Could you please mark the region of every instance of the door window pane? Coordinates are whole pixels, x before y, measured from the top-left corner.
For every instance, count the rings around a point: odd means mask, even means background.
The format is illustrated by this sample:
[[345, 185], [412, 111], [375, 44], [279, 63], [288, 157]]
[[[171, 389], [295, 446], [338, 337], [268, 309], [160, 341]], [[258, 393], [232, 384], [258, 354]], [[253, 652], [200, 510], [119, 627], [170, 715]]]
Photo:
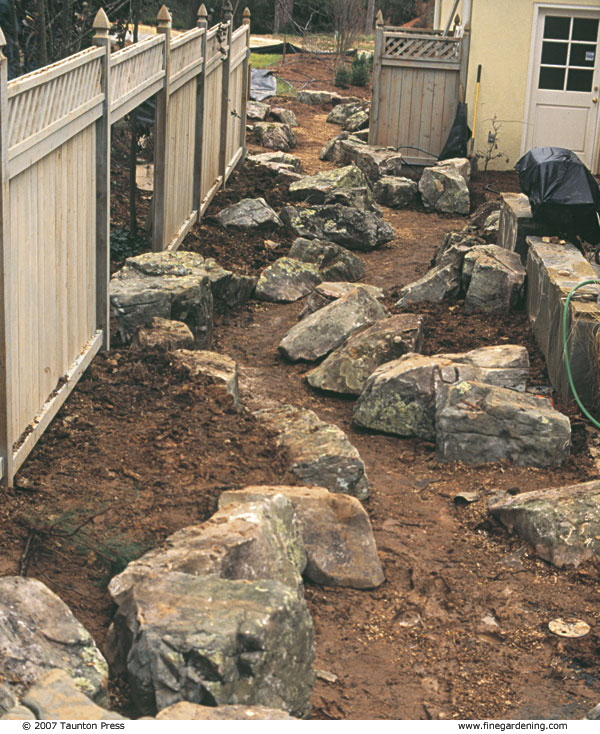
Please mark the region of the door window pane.
[[[544, 38], [549, 39], [560, 39], [569, 40], [571, 18], [567, 17], [547, 16], [545, 20], [544, 33]], [[585, 41], [589, 39], [581, 39]]]
[[575, 18], [573, 26], [573, 34], [572, 36], [573, 40], [582, 41], [590, 41], [595, 43], [597, 41], [599, 21], [597, 19], [581, 18]]
[[567, 85], [567, 90], [569, 91], [590, 92], [592, 88], [593, 76], [593, 70], [587, 71], [588, 70], [570, 69], [568, 74]]
[[543, 64], [558, 65], [566, 65], [567, 59], [568, 43], [547, 42], [547, 41], [543, 43], [541, 61]]
[[579, 66], [594, 67], [596, 50], [596, 46], [588, 44], [572, 44], [570, 53], [569, 64], [571, 66]]
[[539, 89], [560, 90], [564, 89], [565, 68], [541, 67], [540, 69], [539, 84]]

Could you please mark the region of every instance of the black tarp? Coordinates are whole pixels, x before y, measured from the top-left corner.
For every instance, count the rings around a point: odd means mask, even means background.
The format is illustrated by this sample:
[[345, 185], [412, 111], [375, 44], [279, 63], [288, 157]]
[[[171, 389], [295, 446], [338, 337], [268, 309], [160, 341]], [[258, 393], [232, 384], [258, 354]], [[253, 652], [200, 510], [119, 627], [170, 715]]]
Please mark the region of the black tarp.
[[528, 196], [534, 218], [550, 233], [561, 234], [573, 242], [577, 236], [594, 245], [600, 244], [600, 226], [598, 220], [600, 209], [600, 190], [596, 181], [590, 172], [576, 154], [567, 149], [555, 147], [541, 147], [530, 150], [516, 163], [515, 168], [518, 172], [521, 191]]
[[442, 151], [438, 157], [438, 160], [445, 160], [453, 158], [467, 158], [467, 148], [468, 142], [471, 137], [471, 131], [467, 123], [467, 107], [465, 103], [459, 101], [456, 115], [446, 143]]

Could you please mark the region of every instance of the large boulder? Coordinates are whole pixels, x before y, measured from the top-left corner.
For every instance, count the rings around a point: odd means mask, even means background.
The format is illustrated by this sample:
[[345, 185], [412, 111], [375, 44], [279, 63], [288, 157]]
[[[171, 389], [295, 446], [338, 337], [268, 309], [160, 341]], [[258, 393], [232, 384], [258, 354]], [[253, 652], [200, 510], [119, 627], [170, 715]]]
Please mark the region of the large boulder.
[[349, 117], [362, 109], [361, 103], [352, 103], [344, 103], [336, 105], [329, 114], [326, 121], [332, 124], [343, 125]]
[[450, 158], [452, 159], [439, 160], [436, 162], [435, 167], [440, 168], [451, 168], [457, 171], [464, 179], [465, 183], [469, 183], [471, 176], [471, 161], [467, 158]]
[[338, 204], [332, 204], [298, 209], [291, 206], [285, 207], [281, 213], [282, 220], [300, 237], [329, 240], [350, 250], [369, 251], [390, 241], [394, 236], [394, 229], [378, 215], [368, 211]]
[[348, 295], [338, 299], [301, 320], [288, 331], [279, 344], [278, 350], [284, 357], [292, 361], [315, 361], [337, 348], [354, 330], [388, 316], [386, 310], [378, 301], [362, 289], [354, 289]]
[[257, 165], [270, 164], [289, 167], [293, 171], [297, 173], [301, 173], [302, 169], [301, 161], [298, 157], [282, 151], [278, 151], [276, 152], [270, 152], [255, 154], [250, 154], [246, 157], [246, 161], [250, 162]]
[[253, 134], [255, 139], [258, 144], [270, 149], [287, 152], [296, 146], [296, 137], [288, 124], [276, 122], [258, 122], [253, 129]]
[[368, 127], [369, 123], [369, 113], [362, 109], [357, 111], [348, 117], [343, 124], [343, 129], [349, 132], [356, 132]]
[[469, 190], [463, 176], [453, 167], [434, 167], [425, 168], [418, 185], [424, 206], [428, 209], [433, 209], [440, 212], [448, 213], [469, 214], [470, 200]]
[[317, 266], [321, 279], [327, 281], [356, 281], [363, 277], [366, 271], [364, 264], [361, 259], [344, 248], [331, 242], [315, 239], [297, 238], [293, 243], [289, 253], [289, 257], [306, 263], [311, 263]]
[[484, 245], [471, 248], [464, 256], [462, 274], [463, 287], [466, 292], [465, 312], [506, 313], [520, 304], [523, 298], [526, 271], [518, 254], [494, 245]]
[[369, 518], [361, 503], [354, 497], [333, 493], [322, 487], [256, 486], [250, 486], [240, 490], [224, 492], [219, 499], [219, 506], [249, 502], [281, 494], [289, 499], [293, 505], [299, 520], [307, 558], [305, 577], [317, 584], [363, 589], [376, 587], [385, 580], [377, 553]]
[[320, 283], [322, 279], [317, 265], [289, 257], [282, 257], [264, 269], [259, 278], [255, 291], [255, 296], [261, 300], [273, 302], [293, 302], [311, 293], [316, 285]]
[[378, 203], [392, 208], [412, 208], [417, 204], [418, 198], [418, 187], [416, 183], [410, 179], [398, 176], [383, 176], [375, 182], [373, 188], [373, 196]]
[[75, 681], [79, 690], [101, 706], [108, 703], [108, 665], [87, 630], [77, 621], [65, 603], [41, 582], [35, 579], [20, 577], [0, 577], [0, 676], [15, 698], [21, 698], [25, 691], [42, 676], [54, 668], [59, 668], [69, 674]]
[[298, 125], [297, 119], [295, 113], [291, 110], [281, 107], [274, 107], [270, 109], [270, 114], [273, 119], [277, 121], [285, 124], [289, 127], [297, 127]]
[[270, 112], [271, 110], [270, 106], [265, 103], [253, 100], [247, 100], [246, 114], [248, 119], [251, 120], [264, 121]]
[[445, 461], [460, 461], [471, 464], [478, 464], [507, 460], [516, 465], [544, 467], [560, 465], [569, 454], [571, 433], [569, 418], [555, 410], [547, 399], [480, 382], [460, 381], [443, 387], [439, 390], [436, 403], [436, 446], [439, 459]]
[[352, 163], [358, 166], [372, 183], [384, 176], [402, 176], [403, 160], [401, 154], [394, 150], [364, 144], [362, 140], [349, 138], [339, 140], [335, 143], [330, 154], [332, 160], [341, 165], [347, 165]]
[[460, 291], [461, 284], [459, 267], [456, 261], [443, 265], [438, 265], [429, 270], [423, 277], [403, 287], [400, 291], [400, 297], [395, 306], [399, 308], [404, 308], [410, 304], [423, 302], [438, 303], [456, 298]]
[[306, 300], [303, 308], [299, 314], [299, 319], [302, 319], [311, 314], [328, 305], [333, 301], [346, 296], [355, 290], [359, 289], [364, 291], [374, 298], [380, 301], [384, 299], [384, 291], [379, 287], [364, 283], [324, 281], [316, 287]]
[[399, 358], [406, 353], [420, 351], [423, 337], [423, 317], [411, 314], [400, 314], [377, 322], [371, 326], [353, 333], [344, 344], [330, 354], [320, 365], [309, 372], [306, 378], [311, 387], [345, 394], [360, 395], [368, 378], [376, 368], [385, 363]]
[[[31, 688], [24, 695], [20, 706], [16, 707], [0, 718], [7, 720], [18, 720], [65, 721], [74, 720], [95, 721], [127, 720], [116, 712], [106, 710], [92, 701], [88, 696], [84, 695], [71, 677], [63, 669], [53, 669], [41, 676]], [[102, 728], [111, 728], [107, 726]]]
[[332, 104], [336, 105], [344, 103], [348, 104], [361, 102], [358, 97], [348, 96], [344, 96], [337, 93], [323, 90], [305, 90], [307, 89], [298, 91], [297, 97], [297, 101], [302, 103], [316, 105], [323, 105]]
[[314, 676], [312, 669], [314, 656], [313, 625], [305, 603], [291, 587], [274, 580], [231, 580], [173, 572], [135, 585], [127, 603], [117, 610], [118, 625], [129, 628], [130, 649], [127, 660], [128, 677], [134, 702], [140, 713], [149, 715], [181, 701], [213, 706], [225, 704], [260, 705], [284, 710], [296, 716], [306, 716], [309, 712]]
[[353, 420], [358, 426], [403, 436], [414, 436], [429, 440], [434, 439], [436, 434], [435, 419], [437, 394], [443, 386], [463, 380], [476, 380], [514, 389], [524, 390], [529, 366], [527, 350], [519, 346], [506, 345], [497, 347], [485, 347], [461, 354], [443, 354], [432, 356], [409, 354], [382, 365], [371, 374], [354, 409]]
[[280, 407], [263, 409], [254, 414], [268, 428], [277, 434], [277, 443], [285, 449], [290, 462], [289, 469], [292, 475], [305, 484], [322, 486], [333, 492], [352, 495], [361, 500], [369, 496], [369, 486], [364, 465], [356, 448], [351, 444], [343, 431], [334, 425], [325, 423], [312, 411], [285, 405]]
[[494, 498], [488, 507], [488, 512], [510, 530], [532, 545], [539, 556], [558, 567], [577, 566], [586, 561], [600, 558], [600, 481], [594, 480], [585, 483], [521, 493], [517, 495]]
[[322, 171], [316, 174], [303, 177], [290, 185], [289, 192], [291, 199], [310, 202], [312, 204], [319, 204], [323, 203], [327, 195], [340, 190], [363, 188], [369, 189], [369, 184], [363, 173], [353, 164], [345, 167]]
[[216, 217], [217, 221], [226, 229], [249, 230], [280, 228], [283, 224], [273, 209], [267, 203], [264, 198], [258, 198], [256, 199], [243, 199], [219, 212]]
[[465, 254], [473, 247], [486, 244], [485, 240], [473, 231], [472, 232], [470, 227], [460, 232], [449, 232], [445, 235], [444, 239], [437, 252], [434, 259], [434, 265], [444, 266], [450, 264], [454, 265], [461, 271]]
[[193, 333], [196, 345], [200, 347], [210, 347], [212, 340], [214, 304], [211, 283], [201, 255], [179, 253], [152, 253], [127, 259], [125, 266], [112, 277], [110, 287], [110, 299], [123, 341], [129, 342], [139, 329], [150, 324], [155, 317], [185, 322]]
[[162, 545], [130, 563], [123, 572], [113, 578], [109, 585], [109, 592], [117, 605], [127, 604], [135, 587], [142, 582], [159, 579], [175, 572], [204, 577], [215, 576], [225, 579], [245, 579], [253, 581], [264, 579], [276, 580], [294, 589], [301, 595], [303, 591], [301, 575], [306, 565], [306, 556], [293, 506], [284, 496], [270, 496], [234, 506], [224, 507], [203, 524], [184, 528], [169, 536]]
[[182, 349], [172, 352], [171, 361], [175, 368], [182, 370], [191, 378], [201, 375], [211, 378], [217, 384], [222, 386], [225, 392], [232, 397], [234, 406], [237, 410], [241, 408], [238, 383], [238, 370], [237, 363], [228, 356], [217, 352], [205, 350], [193, 350]]

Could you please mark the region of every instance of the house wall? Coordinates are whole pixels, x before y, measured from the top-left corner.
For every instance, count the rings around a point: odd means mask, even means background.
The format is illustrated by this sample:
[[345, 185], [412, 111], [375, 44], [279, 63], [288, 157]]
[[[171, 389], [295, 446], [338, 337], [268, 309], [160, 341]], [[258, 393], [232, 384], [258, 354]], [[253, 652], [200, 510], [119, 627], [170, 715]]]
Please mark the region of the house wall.
[[[469, 126], [473, 121], [477, 68], [480, 63], [482, 67], [475, 140], [475, 152], [487, 150], [488, 133], [492, 130], [492, 120], [495, 116], [500, 127], [497, 137], [499, 151], [509, 157], [509, 164], [503, 158], [490, 163], [489, 168], [502, 169], [512, 168], [521, 155], [521, 150], [526, 112], [526, 104], [534, 11], [534, 4], [598, 8], [600, 0], [545, 0], [541, 3], [536, 3], [532, 0], [472, 0], [471, 39], [466, 95], [469, 113]], [[438, 0], [440, 13], [439, 28], [445, 28], [455, 0]], [[459, 1], [457, 12], [463, 19], [463, 0]], [[600, 169], [597, 161], [596, 171]]]

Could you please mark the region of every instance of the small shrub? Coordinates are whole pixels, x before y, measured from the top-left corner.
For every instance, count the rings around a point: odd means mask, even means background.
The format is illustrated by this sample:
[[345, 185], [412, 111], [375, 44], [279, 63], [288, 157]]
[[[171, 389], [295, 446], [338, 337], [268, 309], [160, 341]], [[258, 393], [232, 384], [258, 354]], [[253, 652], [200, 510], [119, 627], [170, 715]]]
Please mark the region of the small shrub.
[[365, 54], [358, 54], [355, 58], [352, 63], [350, 78], [350, 81], [353, 86], [367, 86], [370, 78], [370, 74]]
[[350, 73], [347, 67], [343, 64], [337, 67], [334, 80], [334, 85], [338, 87], [345, 87], [349, 84], [350, 80]]
[[129, 230], [121, 228], [116, 228], [111, 231], [110, 238], [110, 243], [111, 259], [116, 262], [122, 261], [129, 257], [137, 255], [143, 252], [149, 248], [146, 235], [142, 235], [134, 236]]

